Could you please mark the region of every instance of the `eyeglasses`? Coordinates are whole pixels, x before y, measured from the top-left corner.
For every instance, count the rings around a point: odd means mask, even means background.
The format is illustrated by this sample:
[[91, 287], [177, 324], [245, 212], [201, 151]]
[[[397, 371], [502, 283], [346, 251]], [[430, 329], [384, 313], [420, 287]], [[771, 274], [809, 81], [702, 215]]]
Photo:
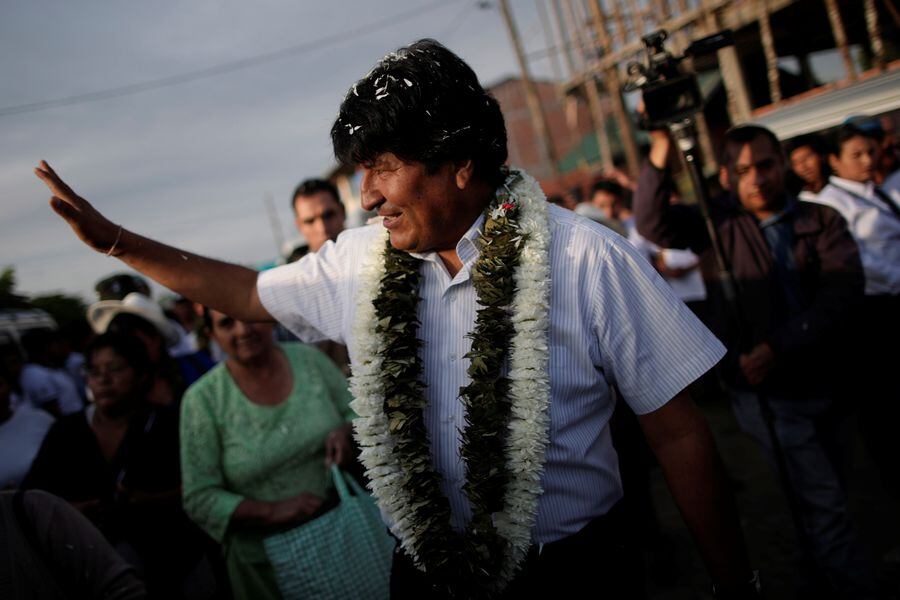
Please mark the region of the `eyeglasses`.
[[129, 369], [131, 367], [126, 363], [114, 363], [104, 369], [94, 368], [86, 368], [84, 371], [85, 378], [98, 379], [108, 376], [115, 376]]

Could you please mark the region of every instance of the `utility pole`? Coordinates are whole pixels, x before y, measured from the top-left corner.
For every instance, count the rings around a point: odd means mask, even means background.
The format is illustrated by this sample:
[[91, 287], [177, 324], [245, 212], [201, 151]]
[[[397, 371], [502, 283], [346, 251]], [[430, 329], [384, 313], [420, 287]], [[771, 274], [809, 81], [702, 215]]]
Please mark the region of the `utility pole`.
[[[617, 121], [621, 141], [626, 160], [626, 166], [630, 176], [636, 179], [639, 171], [639, 159], [637, 145], [632, 125], [623, 100], [621, 88], [621, 83], [617, 66], [614, 64], [605, 69], [604, 78], [608, 94], [613, 102], [613, 111]], [[591, 9], [593, 26], [605, 55], [611, 53], [612, 47], [606, 28], [606, 20], [598, 0], [590, 0], [589, 4]], [[618, 5], [614, 4], [618, 13]], [[625, 35], [621, 31], [619, 35]]]
[[533, 128], [538, 139], [538, 145], [544, 162], [549, 166], [551, 175], [555, 178], [559, 175], [556, 153], [554, 149], [546, 116], [543, 111], [538, 93], [531, 78], [527, 63], [519, 38], [517, 29], [508, 5], [508, 0], [499, 0], [499, 6], [511, 40], [522, 76], [522, 80]]

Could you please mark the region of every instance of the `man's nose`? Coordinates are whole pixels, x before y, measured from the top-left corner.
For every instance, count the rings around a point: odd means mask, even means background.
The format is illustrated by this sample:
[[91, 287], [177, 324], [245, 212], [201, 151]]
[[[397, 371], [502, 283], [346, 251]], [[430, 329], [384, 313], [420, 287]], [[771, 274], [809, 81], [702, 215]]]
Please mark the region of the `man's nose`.
[[363, 173], [360, 185], [361, 207], [366, 211], [374, 211], [383, 201], [383, 197], [375, 184], [373, 172], [369, 169], [363, 169]]

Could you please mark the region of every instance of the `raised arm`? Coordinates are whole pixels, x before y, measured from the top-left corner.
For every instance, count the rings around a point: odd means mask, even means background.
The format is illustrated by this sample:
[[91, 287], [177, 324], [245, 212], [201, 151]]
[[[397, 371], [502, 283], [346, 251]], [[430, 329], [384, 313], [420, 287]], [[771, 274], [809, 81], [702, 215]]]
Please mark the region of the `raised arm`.
[[54, 211], [63, 218], [82, 241], [96, 251], [118, 258], [133, 268], [179, 294], [245, 321], [269, 321], [273, 319], [261, 303], [256, 290], [257, 273], [248, 268], [195, 255], [138, 235], [108, 220], [87, 201], [76, 194], [44, 160], [34, 172], [48, 187], [52, 193], [50, 204]]
[[704, 250], [709, 243], [702, 218], [696, 207], [681, 204], [673, 205], [669, 200], [675, 188], [667, 162], [671, 143], [667, 132], [653, 131], [651, 135], [651, 146], [648, 160], [642, 168], [633, 197], [633, 209], [637, 231], [645, 238], [663, 248], [691, 249], [698, 254]]

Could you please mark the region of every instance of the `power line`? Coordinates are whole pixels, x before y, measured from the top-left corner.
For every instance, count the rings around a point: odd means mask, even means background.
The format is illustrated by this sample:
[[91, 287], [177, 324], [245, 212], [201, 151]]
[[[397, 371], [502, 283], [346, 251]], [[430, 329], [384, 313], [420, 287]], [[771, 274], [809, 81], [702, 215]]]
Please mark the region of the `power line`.
[[156, 89], [168, 87], [225, 74], [312, 51], [353, 39], [358, 36], [365, 35], [421, 15], [448, 4], [446, 0], [438, 0], [424, 6], [413, 9], [363, 25], [317, 39], [270, 52], [184, 73], [88, 93], [0, 108], [0, 117], [86, 103], [135, 94]]
[[441, 34], [439, 41], [444, 41], [449, 40], [452, 35], [455, 34], [464, 21], [470, 10], [477, 5], [481, 8], [480, 4], [481, 0], [467, 2], [462, 9], [450, 23], [446, 29]]

